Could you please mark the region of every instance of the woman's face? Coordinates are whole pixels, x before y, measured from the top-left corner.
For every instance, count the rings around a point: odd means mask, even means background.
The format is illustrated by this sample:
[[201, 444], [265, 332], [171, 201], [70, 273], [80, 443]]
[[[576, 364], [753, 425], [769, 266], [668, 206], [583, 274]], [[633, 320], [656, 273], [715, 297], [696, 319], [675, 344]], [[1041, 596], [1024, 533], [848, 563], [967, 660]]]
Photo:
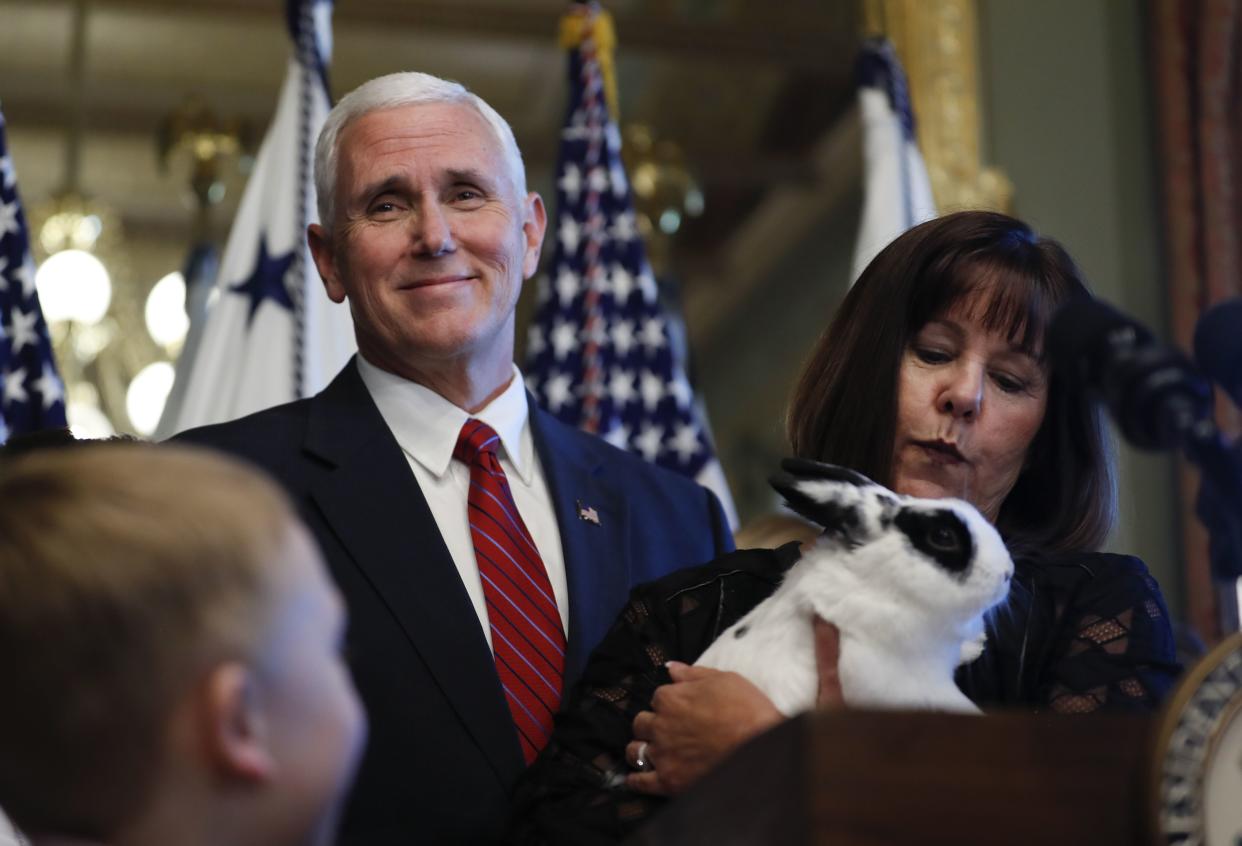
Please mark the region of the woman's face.
[[955, 497], [973, 503], [987, 519], [995, 521], [1002, 504], [1024, 467], [1028, 450], [1042, 422], [1047, 400], [1047, 375], [1038, 361], [1013, 343], [1006, 335], [986, 330], [967, 304], [960, 304], [921, 328], [905, 351], [899, 371], [896, 436], [893, 465], [893, 490], [903, 494], [928, 498]]

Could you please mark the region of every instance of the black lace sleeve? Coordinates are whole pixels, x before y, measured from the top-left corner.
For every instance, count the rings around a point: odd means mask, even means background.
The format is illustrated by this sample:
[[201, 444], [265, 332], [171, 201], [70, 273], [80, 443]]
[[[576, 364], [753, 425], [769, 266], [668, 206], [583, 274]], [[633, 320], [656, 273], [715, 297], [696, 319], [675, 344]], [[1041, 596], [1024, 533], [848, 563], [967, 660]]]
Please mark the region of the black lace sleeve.
[[1037, 705], [1062, 713], [1085, 713], [1099, 710], [1122, 711], [1150, 711], [1158, 707], [1180, 673], [1169, 615], [1159, 587], [1143, 563], [1134, 557], [1099, 554], [1047, 566], [1046, 582], [1053, 595], [1052, 608], [1055, 623], [1047, 648], [1039, 681]]
[[629, 769], [623, 752], [632, 735], [631, 724], [636, 713], [649, 707], [655, 688], [670, 681], [664, 665], [667, 660], [694, 661], [719, 633], [773, 591], [781, 574], [797, 556], [796, 545], [776, 551], [758, 550], [733, 553], [708, 566], [686, 570], [635, 590], [623, 611], [590, 658], [581, 678], [567, 697], [556, 719], [552, 740], [522, 778], [515, 792], [509, 842], [520, 844], [614, 844], [623, 838], [665, 804], [663, 799], [632, 793], [623, 784]]

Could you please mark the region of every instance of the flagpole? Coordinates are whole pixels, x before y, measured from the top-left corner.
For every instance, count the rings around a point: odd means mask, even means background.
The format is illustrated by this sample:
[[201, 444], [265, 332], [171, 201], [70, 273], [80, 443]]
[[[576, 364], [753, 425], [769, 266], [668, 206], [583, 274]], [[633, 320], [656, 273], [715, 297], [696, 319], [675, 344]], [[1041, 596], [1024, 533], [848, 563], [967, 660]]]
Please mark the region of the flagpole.
[[258, 153], [221, 258], [214, 303], [203, 324], [201, 341], [191, 360], [178, 363], [178, 381], [185, 385], [178, 404], [169, 403], [156, 434], [160, 439], [191, 427], [228, 420], [320, 391], [357, 350], [348, 307], [330, 302], [309, 256], [305, 230], [316, 219], [312, 180], [314, 143], [331, 105], [327, 74], [330, 51], [330, 0], [287, 0], [286, 20], [291, 46], [288, 68], [271, 124]]

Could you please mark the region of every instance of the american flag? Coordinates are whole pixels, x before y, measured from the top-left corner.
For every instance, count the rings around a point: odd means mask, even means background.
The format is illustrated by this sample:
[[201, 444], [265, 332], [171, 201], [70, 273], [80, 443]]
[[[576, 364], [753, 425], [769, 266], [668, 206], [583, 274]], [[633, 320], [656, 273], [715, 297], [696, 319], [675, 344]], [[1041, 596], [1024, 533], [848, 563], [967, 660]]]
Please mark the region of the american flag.
[[540, 277], [535, 315], [529, 330], [525, 371], [528, 387], [542, 405], [564, 422], [593, 433], [656, 464], [698, 480], [712, 488], [732, 515], [732, 502], [691, 388], [671, 341], [669, 318], [663, 311], [635, 216], [631, 192], [620, 156], [621, 138], [605, 101], [601, 71], [594, 41], [589, 34], [569, 55], [570, 98], [566, 124], [562, 130], [557, 173], [557, 218], [553, 225], [554, 248], [548, 273]]
[[0, 112], [0, 443], [15, 434], [50, 428], [66, 427], [64, 389], [57, 372], [51, 344], [35, 288], [35, 269], [29, 248], [29, 231], [17, 190], [15, 169], [7, 147], [4, 116]]

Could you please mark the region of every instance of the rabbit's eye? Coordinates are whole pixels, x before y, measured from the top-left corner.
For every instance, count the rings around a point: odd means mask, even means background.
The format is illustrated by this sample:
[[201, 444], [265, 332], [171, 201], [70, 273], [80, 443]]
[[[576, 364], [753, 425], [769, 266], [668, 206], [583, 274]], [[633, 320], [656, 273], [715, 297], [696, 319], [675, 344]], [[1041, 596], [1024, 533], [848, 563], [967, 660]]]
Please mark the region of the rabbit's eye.
[[942, 526], [931, 529], [927, 536], [927, 543], [934, 550], [945, 552], [956, 552], [961, 549], [961, 543], [958, 534], [950, 529]]

